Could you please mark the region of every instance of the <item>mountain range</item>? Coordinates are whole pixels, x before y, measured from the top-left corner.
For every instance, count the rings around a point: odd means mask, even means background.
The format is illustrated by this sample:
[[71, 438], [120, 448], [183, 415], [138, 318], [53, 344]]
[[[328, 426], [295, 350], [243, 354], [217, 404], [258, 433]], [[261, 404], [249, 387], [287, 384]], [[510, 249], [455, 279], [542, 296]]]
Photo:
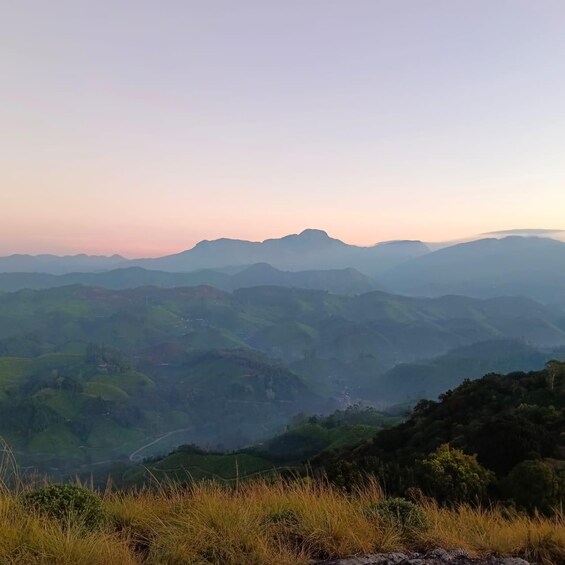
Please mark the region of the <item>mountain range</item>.
[[298, 234], [292, 234], [276, 239], [270, 239], [260, 242], [223, 238], [212, 241], [204, 240], [190, 249], [175, 254], [154, 258], [128, 260], [118, 255], [108, 257], [81, 255], [59, 257], [52, 255], [13, 255], [0, 258], [0, 272], [39, 272], [53, 274], [102, 271], [119, 267], [141, 267], [145, 269], [181, 273], [207, 269], [250, 266], [259, 263], [267, 263], [278, 269], [289, 271], [355, 268], [370, 276], [375, 276], [407, 260], [429, 252], [428, 246], [419, 241], [399, 241], [385, 242], [369, 247], [350, 245], [329, 236], [324, 230], [307, 229]]
[[490, 297], [508, 295], [523, 295], [545, 302], [560, 301], [565, 295], [565, 243], [553, 239], [536, 237], [508, 236], [501, 239], [489, 238], [444, 248], [397, 266], [382, 276], [381, 281], [386, 288], [410, 295], [425, 296], [439, 296], [447, 294], [459, 294], [477, 297]]
[[[0, 293], [0, 435], [13, 445], [21, 462], [67, 472], [93, 464], [155, 454], [185, 442], [237, 448], [276, 433], [297, 413], [325, 413], [361, 400], [383, 408], [396, 402], [411, 403], [422, 397], [432, 397], [450, 387], [488, 371], [539, 368], [547, 361], [565, 355], [565, 310], [523, 297], [511, 296], [482, 299], [453, 295], [434, 298], [404, 296], [377, 290], [367, 292], [351, 287], [349, 295], [328, 292], [330, 284], [374, 285], [374, 281], [354, 270], [290, 272], [260, 264], [239, 270], [211, 270], [192, 273], [168, 273], [134, 267], [79, 275], [82, 283], [36, 290], [28, 289]], [[189, 277], [216, 277], [216, 286], [185, 286]], [[65, 285], [78, 275], [40, 275], [27, 273], [26, 277], [47, 277]], [[102, 282], [125, 288], [100, 288]], [[154, 282], [166, 283], [173, 288], [158, 288]], [[4, 282], [16, 274], [3, 274]], [[144, 277], [144, 286], [135, 286]]]
[[352, 268], [342, 269], [298, 271], [281, 271], [264, 262], [229, 273], [219, 270], [206, 269], [192, 272], [176, 273], [146, 269], [139, 267], [128, 267], [93, 273], [71, 273], [60, 275], [44, 273], [0, 273], [0, 291], [10, 292], [22, 289], [44, 289], [77, 284], [114, 289], [123, 289], [150, 286], [169, 288], [205, 285], [213, 286], [219, 289], [230, 291], [240, 288], [265, 285], [325, 290], [332, 293], [345, 295], [360, 294], [382, 288], [375, 280]]
[[308, 229], [300, 233], [286, 236], [279, 239], [268, 239], [262, 242], [256, 242], [228, 239], [200, 242], [192, 249], [173, 255], [152, 259], [143, 259], [132, 261], [133, 265], [151, 269], [182, 272], [191, 270], [223, 267], [227, 265], [248, 265], [258, 263], [268, 263], [276, 268], [290, 270], [332, 269], [355, 268], [369, 276], [376, 276], [409, 259], [429, 253], [428, 247], [420, 241], [405, 241], [387, 242], [368, 247], [350, 245], [329, 236], [324, 230]]
[[0, 273], [28, 273], [33, 272], [53, 274], [63, 274], [76, 271], [85, 272], [89, 272], [100, 271], [114, 268], [125, 263], [127, 259], [119, 255], [105, 256], [89, 255], [83, 254], [60, 256], [49, 254], [36, 255], [16, 254], [4, 257], [0, 257]]
[[451, 293], [481, 298], [500, 296], [526, 296], [547, 304], [565, 302], [565, 242], [545, 236], [562, 232], [512, 230], [467, 242], [440, 246], [414, 241], [386, 242], [366, 247], [346, 244], [321, 230], [308, 229], [298, 234], [257, 242], [222, 238], [214, 241], [202, 241], [191, 249], [175, 254], [156, 258], [128, 260], [118, 255], [108, 257], [80, 255], [60, 257], [49, 255], [32, 256], [16, 255], [0, 258], [0, 290], [10, 291], [26, 288], [45, 288], [75, 283], [113, 288], [133, 288], [146, 285], [169, 287], [207, 284], [226, 290], [267, 284], [319, 289], [341, 294], [355, 294], [377, 289], [409, 295], [434, 297]]

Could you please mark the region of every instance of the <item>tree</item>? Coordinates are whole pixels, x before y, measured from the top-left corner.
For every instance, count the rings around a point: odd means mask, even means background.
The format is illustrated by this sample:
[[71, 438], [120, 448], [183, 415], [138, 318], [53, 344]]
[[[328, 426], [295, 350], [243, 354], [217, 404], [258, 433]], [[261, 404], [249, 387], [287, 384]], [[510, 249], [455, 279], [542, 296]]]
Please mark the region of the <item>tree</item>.
[[442, 504], [453, 504], [461, 502], [478, 502], [486, 498], [487, 490], [494, 479], [494, 473], [484, 468], [478, 463], [475, 455], [467, 455], [463, 451], [453, 448], [448, 444], [443, 444], [425, 459], [417, 463], [417, 474], [419, 485], [426, 493], [432, 496]]
[[525, 460], [514, 467], [505, 481], [504, 486], [508, 496], [520, 507], [531, 512], [537, 510], [545, 514], [550, 514], [563, 503], [563, 499], [565, 486], [563, 477], [560, 476], [554, 464], [547, 460]]
[[557, 442], [548, 428], [548, 420], [543, 409], [537, 406], [523, 405], [511, 411], [498, 414], [493, 417], [483, 424], [477, 434], [475, 445], [479, 459], [486, 467], [495, 471], [499, 477], [507, 474], [515, 465], [525, 460], [552, 456]]
[[545, 364], [545, 368], [547, 373], [547, 382], [549, 390], [553, 391], [554, 389], [556, 377], [565, 374], [565, 363], [555, 360], [550, 360]]

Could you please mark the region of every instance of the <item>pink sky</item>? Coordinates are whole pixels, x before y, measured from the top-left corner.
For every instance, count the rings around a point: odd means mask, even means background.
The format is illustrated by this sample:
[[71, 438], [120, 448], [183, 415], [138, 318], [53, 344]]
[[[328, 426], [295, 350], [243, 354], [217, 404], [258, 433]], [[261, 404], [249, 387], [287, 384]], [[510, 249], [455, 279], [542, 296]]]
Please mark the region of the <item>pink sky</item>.
[[118, 253], [128, 256], [156, 256], [189, 248], [199, 240], [229, 237], [258, 240], [317, 227], [349, 243], [367, 245], [391, 239], [453, 240], [488, 231], [517, 228], [564, 228], [565, 208], [565, 3], [548, 1], [433, 1], [315, 0], [292, 3], [258, 0], [172, 1], [168, 4], [126, 1], [117, 4], [60, 0], [48, 3], [26, 0], [5, 6], [0, 24], [0, 191], [0, 253]]

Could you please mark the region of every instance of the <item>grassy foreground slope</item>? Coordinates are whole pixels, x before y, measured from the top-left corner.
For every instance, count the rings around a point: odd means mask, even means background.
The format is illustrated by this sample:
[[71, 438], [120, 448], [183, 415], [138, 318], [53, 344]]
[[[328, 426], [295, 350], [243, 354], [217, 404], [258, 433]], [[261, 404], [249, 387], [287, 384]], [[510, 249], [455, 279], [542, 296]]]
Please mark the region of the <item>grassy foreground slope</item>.
[[516, 555], [544, 565], [561, 565], [565, 559], [565, 521], [563, 515], [547, 518], [504, 513], [496, 508], [485, 509], [463, 505], [453, 508], [441, 508], [429, 500], [419, 507], [427, 527], [411, 531], [369, 510], [384, 499], [382, 491], [374, 483], [351, 494], [314, 482], [270, 482], [255, 481], [229, 489], [210, 483], [197, 483], [185, 489], [164, 487], [157, 491], [144, 491], [132, 494], [107, 492], [102, 495], [102, 508], [105, 519], [100, 525], [86, 529], [77, 520], [60, 522], [30, 511], [22, 505], [21, 494], [0, 491], [0, 562], [8, 564], [109, 565], [190, 564], [207, 565], [305, 565], [320, 560], [385, 551], [424, 550], [437, 547], [466, 549], [472, 555]]
[[[565, 404], [565, 365], [553, 361], [543, 372], [487, 376], [477, 381], [465, 383], [436, 402], [422, 402], [408, 421], [377, 433], [373, 438], [351, 447], [326, 451], [320, 459], [332, 479], [332, 462], [349, 465], [347, 477], [343, 465], [337, 465], [341, 486], [333, 486], [325, 478], [297, 477], [285, 481], [272, 470], [266, 478], [238, 481], [239, 464], [248, 477], [265, 473], [268, 460], [255, 453], [239, 454], [238, 466], [232, 466], [235, 457], [187, 450], [153, 462], [153, 468], [165, 472], [161, 477], [153, 476], [152, 487], [120, 492], [109, 487], [98, 496], [103, 519], [92, 526], [73, 515], [55, 519], [25, 506], [27, 486], [18, 480], [16, 470], [5, 453], [0, 468], [0, 563], [59, 564], [122, 564], [305, 565], [328, 559], [386, 551], [425, 551], [431, 548], [462, 548], [472, 555], [517, 555], [539, 565], [562, 565], [565, 561], [565, 521], [558, 473], [562, 471]], [[397, 499], [388, 499], [376, 478], [382, 470], [407, 482], [399, 487], [415, 487], [410, 469], [412, 463], [446, 441], [469, 453], [480, 445], [479, 460], [495, 472], [479, 473], [489, 480], [500, 479], [500, 503], [489, 497], [461, 502], [459, 497], [448, 498], [439, 503], [427, 493], [414, 488], [402, 492], [413, 502], [400, 501], [409, 513], [387, 512], [382, 508], [399, 508]], [[286, 440], [266, 442], [263, 450], [282, 453], [292, 446], [296, 429], [307, 437], [306, 447], [319, 436], [320, 422], [310, 419], [289, 430]], [[166, 467], [181, 460], [206, 469], [207, 480], [175, 482]], [[441, 477], [443, 487], [447, 478], [454, 493], [464, 493], [480, 475], [461, 475], [461, 468], [450, 466]], [[508, 467], [522, 465], [544, 473], [522, 475], [508, 483], [516, 498], [505, 501], [503, 487]], [[450, 462], [469, 464], [472, 472], [480, 470], [474, 456], [462, 454]], [[552, 495], [551, 508], [540, 508], [538, 494]], [[539, 490], [548, 470], [555, 481], [544, 485], [552, 492]], [[352, 413], [345, 418], [351, 423], [359, 417]], [[379, 414], [360, 414], [378, 420]], [[526, 503], [533, 493], [533, 507]], [[325, 441], [336, 439], [329, 433]]]

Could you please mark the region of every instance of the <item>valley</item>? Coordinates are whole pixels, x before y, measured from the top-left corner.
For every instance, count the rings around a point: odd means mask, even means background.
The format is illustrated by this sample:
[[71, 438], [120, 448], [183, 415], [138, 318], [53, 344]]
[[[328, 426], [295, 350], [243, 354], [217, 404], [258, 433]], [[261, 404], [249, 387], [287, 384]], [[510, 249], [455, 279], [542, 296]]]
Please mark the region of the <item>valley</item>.
[[536, 369], [565, 352], [565, 316], [563, 311], [520, 297], [478, 299], [461, 296], [447, 296], [433, 299], [401, 296], [378, 291], [346, 296], [318, 290], [278, 286], [258, 286], [226, 291], [208, 286], [162, 288], [147, 286], [119, 290], [77, 285], [22, 291], [0, 294], [0, 432], [17, 453], [22, 465], [61, 474], [162, 454], [182, 444], [197, 444], [216, 451], [238, 449], [279, 433], [296, 414], [327, 414], [358, 402], [385, 411], [398, 404], [410, 406], [421, 398], [432, 398], [467, 379], [481, 377], [485, 372]]

